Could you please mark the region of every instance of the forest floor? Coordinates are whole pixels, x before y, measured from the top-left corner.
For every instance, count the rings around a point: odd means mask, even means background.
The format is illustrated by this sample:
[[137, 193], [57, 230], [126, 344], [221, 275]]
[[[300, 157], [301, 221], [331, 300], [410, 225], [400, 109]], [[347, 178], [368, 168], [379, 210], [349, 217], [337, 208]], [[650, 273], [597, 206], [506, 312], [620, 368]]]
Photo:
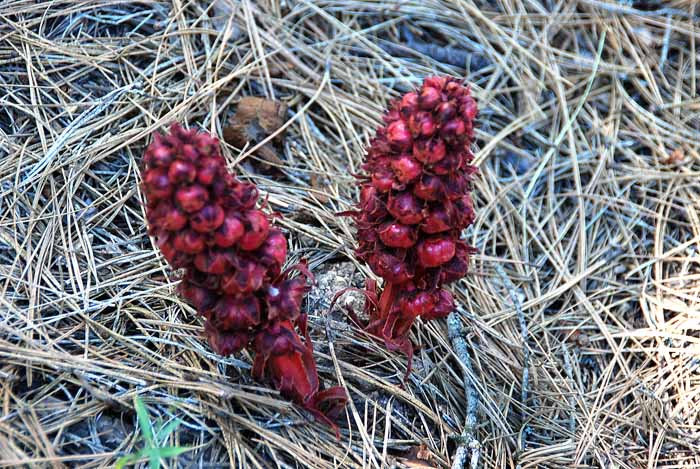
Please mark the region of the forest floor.
[[[479, 468], [585, 467], [626, 468], [700, 467], [700, 182], [699, 6], [693, 1], [406, 0], [226, 1], [4, 0], [0, 10], [0, 467], [104, 467], [144, 446], [133, 405], [137, 395], [155, 420], [182, 422], [162, 444], [192, 449], [165, 464], [171, 467], [450, 467], [461, 441], [467, 411], [466, 383], [475, 390]], [[176, 121], [222, 135], [243, 96], [260, 96], [287, 104], [285, 136], [263, 150], [222, 145], [231, 172], [258, 184], [290, 241], [291, 263], [305, 257], [319, 282], [306, 303], [322, 382], [346, 387], [351, 399], [340, 420], [341, 437], [251, 377], [248, 353], [225, 359], [213, 354], [202, 336], [202, 321], [176, 294], [177, 273], [171, 271], [146, 232], [140, 181], [141, 156], [153, 133]], [[362, 287], [372, 273], [354, 257], [352, 220], [336, 216], [357, 201], [356, 172], [387, 103], [433, 74], [450, 74], [469, 82], [479, 105], [474, 192], [477, 220], [464, 235], [477, 250], [469, 276], [454, 286], [459, 327], [450, 335], [446, 321], [418, 322], [411, 336], [417, 348], [412, 377], [401, 385], [407, 362], [349, 323], [343, 308], [362, 309], [362, 297], [351, 293], [329, 312], [332, 295], [349, 286]], [[466, 341], [471, 371], [451, 344], [460, 338]]]

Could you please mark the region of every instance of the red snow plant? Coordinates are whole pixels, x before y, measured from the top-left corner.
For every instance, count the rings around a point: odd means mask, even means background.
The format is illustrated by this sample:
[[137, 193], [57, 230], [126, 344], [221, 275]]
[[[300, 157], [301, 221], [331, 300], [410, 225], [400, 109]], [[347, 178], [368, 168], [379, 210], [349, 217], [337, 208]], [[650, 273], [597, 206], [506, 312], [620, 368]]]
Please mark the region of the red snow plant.
[[271, 225], [268, 215], [257, 207], [258, 193], [254, 185], [239, 181], [227, 171], [217, 138], [172, 124], [170, 135], [156, 134], [153, 143], [146, 149], [142, 188], [147, 200], [147, 218], [150, 234], [154, 236], [163, 255], [173, 268], [185, 270], [179, 291], [205, 319], [205, 331], [212, 349], [222, 355], [230, 355], [248, 347], [256, 354], [252, 373], [256, 379], [269, 379], [281, 394], [310, 411], [317, 417], [335, 427], [332, 421], [343, 408], [347, 396], [339, 386], [322, 391], [312, 353], [312, 344], [307, 331], [305, 314], [301, 310], [302, 299], [308, 288], [306, 282], [310, 275], [304, 265], [294, 267], [304, 275], [292, 278], [282, 268], [287, 256], [287, 242], [283, 233]]
[[383, 339], [388, 349], [403, 351], [408, 357], [408, 374], [411, 368], [413, 346], [408, 336], [415, 318], [420, 316], [425, 320], [444, 318], [454, 309], [453, 297], [444, 286], [465, 276], [473, 249], [460, 239], [462, 232], [474, 219], [470, 178], [476, 170], [470, 163], [473, 157], [470, 149], [477, 106], [470, 94], [470, 89], [454, 78], [429, 77], [418, 91], [408, 93], [391, 105], [368, 150], [361, 180], [359, 210], [350, 213], [356, 220], [358, 243], [357, 255], [369, 265], [384, 281], [381, 293], [373, 282], [368, 282], [368, 331]]

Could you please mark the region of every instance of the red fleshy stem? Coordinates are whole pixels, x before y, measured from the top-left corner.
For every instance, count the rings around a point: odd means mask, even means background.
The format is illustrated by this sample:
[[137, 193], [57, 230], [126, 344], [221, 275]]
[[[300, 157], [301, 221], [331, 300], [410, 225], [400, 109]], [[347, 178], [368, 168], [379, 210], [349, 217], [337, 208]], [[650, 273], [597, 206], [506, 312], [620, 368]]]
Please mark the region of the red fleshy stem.
[[312, 277], [304, 266], [298, 267], [303, 277], [289, 278], [289, 271], [281, 272], [287, 256], [287, 242], [282, 232], [272, 227], [268, 215], [257, 208], [258, 193], [254, 185], [241, 182], [227, 172], [217, 138], [173, 124], [167, 136], [157, 134], [145, 153], [142, 189], [147, 199], [146, 214], [149, 230], [167, 261], [175, 268], [185, 270], [179, 291], [205, 319], [205, 332], [212, 350], [222, 355], [230, 355], [247, 347], [255, 352], [253, 374], [256, 379], [269, 379], [282, 395], [311, 412], [315, 417], [331, 426], [339, 438], [339, 430], [334, 421], [348, 400], [345, 390], [338, 387], [321, 389], [305, 318], [301, 310], [302, 299], [308, 289], [306, 280]]
[[[357, 210], [343, 213], [355, 219], [358, 239], [357, 256], [368, 264], [375, 273], [384, 279], [384, 288], [382, 292], [371, 291], [379, 297], [377, 304], [367, 301], [368, 331], [384, 340], [388, 349], [401, 351], [408, 356], [407, 377], [411, 369], [413, 346], [408, 338], [412, 324], [418, 316], [428, 320], [446, 317], [454, 307], [452, 295], [442, 287], [465, 276], [473, 249], [460, 239], [461, 232], [474, 221], [470, 177], [477, 169], [470, 165], [473, 156], [470, 149], [477, 109], [469, 89], [458, 80], [450, 77], [431, 77], [425, 79], [420, 89], [406, 94], [392, 105], [384, 117], [385, 125], [379, 128], [370, 146], [360, 176], [360, 199]], [[368, 282], [368, 289], [375, 290], [374, 282]]]

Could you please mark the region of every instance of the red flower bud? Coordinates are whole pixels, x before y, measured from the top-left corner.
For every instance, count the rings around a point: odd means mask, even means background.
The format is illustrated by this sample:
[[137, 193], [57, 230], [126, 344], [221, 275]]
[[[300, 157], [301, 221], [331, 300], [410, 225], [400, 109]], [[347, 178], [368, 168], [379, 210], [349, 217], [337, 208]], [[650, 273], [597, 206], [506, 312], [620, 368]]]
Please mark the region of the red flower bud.
[[436, 201], [443, 197], [443, 184], [438, 176], [425, 175], [415, 184], [413, 192], [418, 198], [429, 201]]
[[168, 263], [176, 269], [186, 266], [189, 261], [189, 256], [176, 248], [174, 244], [170, 239], [166, 238], [167, 239], [163, 241], [159, 241], [158, 245], [161, 252]]
[[437, 130], [437, 126], [431, 114], [426, 112], [419, 112], [411, 115], [408, 122], [410, 130], [415, 137], [424, 136], [431, 136]]
[[400, 223], [408, 225], [416, 224], [420, 223], [423, 217], [420, 206], [416, 198], [410, 193], [406, 192], [396, 197], [390, 197], [387, 207], [390, 214], [397, 219]]
[[426, 211], [426, 215], [421, 226], [421, 230], [426, 233], [431, 234], [437, 233], [449, 230], [454, 227], [451, 217], [450, 217], [447, 209], [443, 206], [438, 206]]
[[410, 155], [406, 154], [402, 154], [396, 159], [391, 161], [391, 166], [398, 180], [403, 183], [408, 183], [414, 180], [423, 173], [423, 166]]
[[417, 107], [418, 103], [418, 98], [417, 94], [413, 92], [410, 92], [405, 94], [402, 98], [400, 102], [400, 113], [405, 116], [409, 115], [415, 111]]
[[287, 254], [287, 241], [284, 235], [278, 230], [270, 230], [269, 235], [260, 249], [260, 253], [263, 258], [271, 259], [273, 261], [280, 267], [284, 264]]
[[185, 230], [176, 234], [173, 242], [176, 249], [188, 254], [196, 254], [202, 251], [205, 247], [205, 239], [201, 234], [190, 230]]
[[453, 282], [463, 277], [467, 274], [469, 265], [469, 257], [473, 250], [463, 242], [458, 242], [457, 245], [455, 255], [451, 260], [441, 266], [440, 265], [439, 282], [443, 284]]
[[[430, 77], [424, 79], [423, 88], [435, 88], [439, 90], [443, 89], [448, 81], [445, 77], [434, 76]], [[453, 79], [448, 79], [451, 80]]]
[[221, 226], [225, 219], [224, 211], [220, 206], [213, 204], [205, 206], [193, 215], [192, 215], [190, 223], [192, 228], [196, 231], [203, 233], [212, 232]]
[[455, 255], [455, 243], [451, 239], [445, 238], [430, 238], [420, 242], [418, 245], [416, 250], [419, 262], [424, 267], [437, 267], [449, 261]]
[[146, 162], [149, 166], [158, 167], [168, 167], [172, 161], [173, 157], [172, 152], [168, 147], [161, 143], [149, 150], [146, 155]]
[[404, 297], [401, 303], [401, 310], [404, 315], [411, 317], [415, 317], [423, 315], [431, 311], [435, 306], [437, 302], [437, 298], [430, 292], [424, 291], [415, 291], [417, 292], [410, 293]]
[[376, 274], [382, 277], [388, 282], [398, 284], [402, 284], [414, 277], [414, 273], [409, 270], [407, 265], [396, 257], [386, 252], [380, 251], [370, 256], [368, 263]]
[[435, 163], [443, 159], [446, 154], [446, 147], [445, 142], [441, 139], [436, 140], [429, 140], [427, 141], [423, 140], [416, 143], [413, 150], [413, 155], [417, 160], [427, 164]]
[[255, 250], [263, 244], [268, 236], [269, 226], [269, 222], [267, 216], [262, 212], [258, 210], [250, 210], [245, 215], [245, 231], [239, 242], [239, 246], [242, 250], [249, 251]]
[[196, 168], [193, 164], [185, 161], [177, 160], [170, 165], [168, 172], [168, 176], [171, 182], [175, 184], [190, 183], [194, 181], [197, 175]]
[[379, 171], [372, 175], [372, 185], [380, 192], [387, 192], [391, 190], [394, 184], [394, 180], [392, 176], [392, 173], [387, 170], [379, 172]]
[[416, 241], [416, 231], [409, 226], [398, 223], [387, 223], [380, 228], [379, 232], [379, 236], [382, 242], [388, 247], [403, 248], [408, 248], [414, 245]]
[[440, 290], [433, 294], [435, 301], [434, 307], [421, 315], [425, 321], [436, 319], [441, 319], [447, 317], [455, 308], [454, 300], [451, 294], [445, 290]]
[[223, 274], [227, 269], [229, 265], [226, 254], [224, 252], [217, 250], [207, 250], [209, 251], [204, 251], [197, 254], [194, 259], [194, 265], [199, 271], [211, 274]]
[[211, 185], [223, 167], [222, 160], [219, 158], [204, 158], [199, 163], [199, 168], [197, 172], [197, 181], [201, 184], [207, 186]]
[[183, 280], [178, 288], [178, 292], [187, 300], [191, 303], [198, 312], [202, 312], [211, 308], [216, 303], [216, 293], [205, 288], [197, 286], [187, 280]]
[[239, 294], [248, 293], [260, 290], [264, 284], [266, 271], [265, 267], [255, 262], [251, 261], [240, 260], [234, 271], [222, 276], [221, 287], [222, 291], [228, 294]]
[[205, 330], [209, 344], [212, 349], [216, 353], [223, 356], [231, 355], [240, 352], [249, 343], [249, 335], [245, 332], [233, 332], [229, 333], [221, 331], [209, 321], [205, 322]]
[[236, 201], [241, 210], [248, 210], [254, 207], [258, 198], [258, 192], [256, 187], [253, 184], [237, 182], [230, 190], [230, 194]]
[[395, 110], [392, 109], [382, 116], [382, 120], [387, 124], [389, 124], [401, 118], [399, 111]]
[[184, 160], [188, 161], [193, 162], [197, 160], [199, 156], [199, 154], [195, 147], [191, 144], [185, 144], [181, 146], [181, 151], [180, 155]]
[[461, 113], [463, 118], [468, 121], [473, 121], [476, 117], [478, 113], [478, 109], [475, 101], [471, 97], [467, 97], [462, 104], [461, 109]]
[[178, 231], [185, 227], [188, 220], [185, 214], [176, 208], [168, 201], [162, 201], [156, 208], [148, 214], [149, 219], [158, 220], [160, 228], [170, 231]]
[[268, 308], [268, 319], [272, 321], [277, 320], [295, 320], [298, 318], [304, 295], [308, 289], [304, 280], [299, 278], [294, 278], [278, 284], [269, 286], [266, 296], [266, 301]]
[[222, 297], [212, 309], [213, 323], [220, 329], [226, 331], [239, 331], [244, 330], [259, 324], [261, 319], [260, 314], [260, 305], [257, 298], [251, 295], [241, 296], [234, 296], [228, 295]]
[[451, 119], [455, 116], [456, 112], [456, 107], [454, 103], [450, 101], [451, 102], [444, 102], [438, 105], [436, 109], [437, 117], [441, 122], [445, 122]]
[[401, 119], [389, 124], [387, 131], [387, 138], [389, 143], [400, 150], [404, 150], [410, 147], [412, 140], [411, 135], [405, 123]]
[[162, 169], [153, 169], [146, 172], [144, 178], [144, 184], [145, 190], [149, 199], [154, 199], [154, 200], [167, 198], [171, 195], [173, 188], [168, 177], [167, 172]]
[[206, 203], [208, 199], [208, 193], [202, 186], [196, 185], [192, 185], [179, 188], [175, 195], [177, 202], [184, 211], [190, 213], [200, 210]]
[[454, 119], [447, 122], [442, 126], [441, 131], [441, 136], [450, 142], [464, 135], [466, 131], [466, 125], [462, 119]]
[[377, 196], [378, 191], [373, 185], [364, 185], [360, 191], [360, 204], [363, 210], [381, 217], [386, 212], [386, 208]]
[[440, 103], [441, 97], [440, 91], [438, 89], [430, 87], [424, 87], [421, 92], [418, 102], [421, 109], [427, 111], [432, 110]]
[[222, 224], [214, 234], [214, 241], [217, 246], [224, 248], [232, 246], [243, 236], [245, 230], [244, 225], [234, 214], [229, 214], [225, 216]]
[[455, 209], [458, 215], [458, 225], [462, 227], [466, 227], [472, 224], [475, 218], [475, 214], [472, 200], [470, 195], [467, 195], [455, 201]]

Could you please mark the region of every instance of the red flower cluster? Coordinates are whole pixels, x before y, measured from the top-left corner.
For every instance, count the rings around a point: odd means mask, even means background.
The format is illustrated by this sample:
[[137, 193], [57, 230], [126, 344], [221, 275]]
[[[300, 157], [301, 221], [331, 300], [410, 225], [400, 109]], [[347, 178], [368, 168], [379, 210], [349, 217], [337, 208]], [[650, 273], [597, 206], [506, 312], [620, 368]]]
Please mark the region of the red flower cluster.
[[[312, 353], [312, 344], [306, 328], [306, 317], [300, 308], [310, 275], [303, 265], [296, 266], [304, 276], [291, 278], [281, 270], [287, 255], [287, 241], [282, 232], [270, 226], [269, 217], [256, 207], [258, 192], [254, 185], [241, 182], [227, 172], [217, 138], [172, 124], [170, 135], [157, 135], [145, 154], [143, 189], [147, 199], [147, 219], [149, 228], [166, 260], [175, 268], [185, 271], [179, 291], [206, 320], [205, 329], [211, 347], [220, 355], [231, 355], [249, 346], [256, 353], [252, 372], [256, 379], [269, 378], [282, 395], [302, 406], [338, 430], [332, 421], [342, 409], [347, 398], [343, 389], [338, 387], [321, 390]], [[296, 325], [304, 339], [296, 332]]]
[[408, 93], [394, 103], [384, 117], [385, 126], [380, 128], [372, 141], [364, 164], [358, 211], [350, 212], [357, 224], [359, 245], [356, 254], [384, 279], [384, 289], [378, 297], [375, 283], [368, 283], [368, 292], [373, 301], [368, 302], [369, 323], [368, 331], [382, 338], [389, 350], [402, 350], [408, 357], [408, 374], [411, 368], [413, 346], [407, 336], [417, 315], [426, 320], [446, 317], [454, 307], [452, 295], [441, 287], [465, 276], [473, 249], [460, 239], [461, 233], [474, 219], [470, 178], [477, 169], [470, 165], [473, 156], [470, 150], [477, 107], [469, 89], [453, 78], [432, 77], [425, 80], [420, 90]]

